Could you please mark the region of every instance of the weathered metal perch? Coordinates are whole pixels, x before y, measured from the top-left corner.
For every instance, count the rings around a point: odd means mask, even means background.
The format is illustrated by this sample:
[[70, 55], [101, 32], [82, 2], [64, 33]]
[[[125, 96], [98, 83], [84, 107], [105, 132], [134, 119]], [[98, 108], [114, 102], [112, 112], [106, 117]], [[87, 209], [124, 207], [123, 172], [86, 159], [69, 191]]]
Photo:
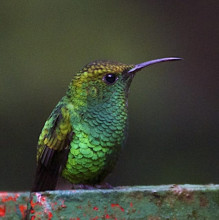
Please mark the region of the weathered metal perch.
[[34, 220], [41, 219], [65, 219], [78, 220], [89, 219], [93, 220], [102, 219], [112, 219], [116, 220], [124, 219], [161, 220], [163, 219], [168, 220], [201, 219], [215, 220], [219, 219], [219, 185], [165, 185], [163, 186], [145, 186], [123, 187], [118, 187], [114, 189], [104, 190], [79, 190], [57, 191], [50, 191], [35, 193], [31, 193], [31, 201], [29, 201], [30, 195], [28, 192], [13, 193], [3, 192], [0, 193], [0, 219], [21, 219], [25, 217], [27, 205], [32, 208], [31, 215]]

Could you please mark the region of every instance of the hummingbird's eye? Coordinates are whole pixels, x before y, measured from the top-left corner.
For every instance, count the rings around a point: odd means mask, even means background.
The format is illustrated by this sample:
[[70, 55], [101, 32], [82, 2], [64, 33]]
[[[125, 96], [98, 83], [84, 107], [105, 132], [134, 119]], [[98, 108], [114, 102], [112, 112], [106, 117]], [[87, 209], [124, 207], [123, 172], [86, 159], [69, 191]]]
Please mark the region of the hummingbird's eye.
[[106, 74], [103, 78], [104, 82], [108, 83], [106, 84], [111, 84], [115, 83], [115, 81], [119, 78], [115, 75], [117, 74]]

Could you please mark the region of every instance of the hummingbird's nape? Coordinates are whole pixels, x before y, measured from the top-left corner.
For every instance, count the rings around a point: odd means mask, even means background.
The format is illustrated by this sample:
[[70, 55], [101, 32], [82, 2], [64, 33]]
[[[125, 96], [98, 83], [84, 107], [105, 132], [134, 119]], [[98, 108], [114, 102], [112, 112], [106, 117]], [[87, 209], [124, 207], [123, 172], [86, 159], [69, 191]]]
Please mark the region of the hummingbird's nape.
[[122, 146], [124, 145], [127, 132], [128, 106], [128, 93], [133, 77], [137, 71], [139, 71], [145, 67], [156, 63], [181, 60], [181, 58], [173, 57], [168, 57], [149, 61], [134, 65], [120, 63], [107, 60], [100, 60], [94, 61], [86, 65], [74, 75], [66, 93], [56, 106], [47, 120], [43, 128], [39, 138], [37, 152], [37, 168], [33, 187], [31, 191], [38, 192], [36, 191], [55, 190], [60, 177], [66, 179], [75, 186], [76, 184], [93, 186], [102, 182], [107, 175], [112, 171], [119, 157]]
[[129, 73], [133, 73], [139, 71], [144, 68], [150, 65], [151, 65], [162, 62], [175, 61], [182, 60], [182, 58], [174, 57], [169, 57], [167, 58], [162, 58], [148, 61], [138, 64], [135, 65], [134, 68], [131, 69], [127, 72]]

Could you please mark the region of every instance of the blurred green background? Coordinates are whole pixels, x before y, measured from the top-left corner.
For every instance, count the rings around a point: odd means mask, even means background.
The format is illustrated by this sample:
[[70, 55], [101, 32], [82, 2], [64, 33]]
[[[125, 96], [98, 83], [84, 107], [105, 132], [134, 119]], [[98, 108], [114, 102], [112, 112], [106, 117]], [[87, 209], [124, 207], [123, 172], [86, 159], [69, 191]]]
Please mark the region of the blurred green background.
[[219, 57], [218, 44], [219, 34], [218, 23], [219, 19], [218, 12], [219, 2], [215, 0], [183, 1], [173, 0], [119, 1], [95, 0], [91, 1], [57, 0], [6, 0], [1, 0], [0, 7], [0, 96], [1, 102], [0, 125], [0, 190], [28, 190], [31, 186], [33, 180], [35, 165], [36, 144], [42, 127], [46, 119], [55, 105], [64, 94], [73, 74], [89, 62], [98, 59], [108, 59], [128, 63], [137, 63], [161, 57], [174, 56], [183, 57], [185, 61], [160, 64], [150, 67], [139, 73], [132, 84], [129, 99], [129, 135], [118, 165], [107, 181], [114, 185], [145, 185], [179, 183], [191, 183], [202, 184], [219, 182], [218, 111], [218, 62]]

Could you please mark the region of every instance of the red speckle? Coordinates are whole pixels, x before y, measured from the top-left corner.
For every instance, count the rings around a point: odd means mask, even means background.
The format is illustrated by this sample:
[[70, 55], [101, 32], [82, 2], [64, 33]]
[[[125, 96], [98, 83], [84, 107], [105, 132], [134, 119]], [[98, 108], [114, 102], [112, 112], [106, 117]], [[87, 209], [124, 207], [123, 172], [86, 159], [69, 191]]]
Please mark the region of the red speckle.
[[61, 206], [62, 208], [66, 208], [68, 206], [65, 205], [63, 200], [60, 202], [62, 203]]
[[98, 211], [98, 207], [94, 206], [96, 207], [93, 207], [93, 211], [94, 210]]
[[130, 203], [130, 207], [133, 207], [133, 203], [131, 201]]
[[56, 201], [55, 203], [51, 203], [51, 207], [53, 211], [54, 210], [56, 205]]
[[34, 220], [35, 218], [35, 216], [33, 216], [32, 215], [31, 220]]
[[112, 209], [113, 208], [116, 207], [120, 208], [121, 211], [124, 212], [124, 208], [123, 208], [118, 204], [111, 204]]
[[45, 202], [46, 200], [47, 199], [43, 196], [41, 196], [40, 200], [41, 202]]
[[4, 217], [6, 212], [6, 209], [5, 205], [0, 205], [0, 217]]
[[105, 216], [106, 219], [109, 219], [110, 217], [107, 213]]
[[48, 212], [48, 220], [51, 220], [52, 216], [53, 216], [51, 212]]
[[95, 216], [97, 217], [92, 218], [92, 220], [98, 220], [99, 218], [99, 216]]
[[22, 215], [22, 217], [25, 217], [27, 208], [27, 205], [19, 205], [19, 209]]
[[2, 198], [2, 202], [15, 201], [16, 201], [19, 196], [19, 194], [15, 194], [14, 198], [13, 196], [11, 196], [3, 195]]
[[124, 212], [124, 208], [120, 207], [121, 211]]
[[32, 208], [33, 208], [37, 205], [39, 205], [39, 202], [33, 202], [32, 198], [30, 202]]

